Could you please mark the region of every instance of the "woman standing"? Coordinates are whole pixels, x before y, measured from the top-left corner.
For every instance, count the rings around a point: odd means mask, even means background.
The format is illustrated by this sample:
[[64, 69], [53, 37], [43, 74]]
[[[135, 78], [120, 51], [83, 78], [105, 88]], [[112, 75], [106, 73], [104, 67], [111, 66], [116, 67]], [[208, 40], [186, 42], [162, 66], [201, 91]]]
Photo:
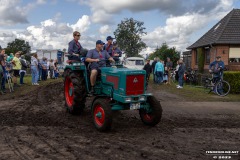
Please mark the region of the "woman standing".
[[20, 72], [20, 85], [23, 85], [24, 84], [23, 80], [26, 73], [27, 67], [27, 63], [25, 59], [25, 57], [26, 56], [22, 55], [20, 61], [22, 66]]
[[157, 62], [155, 66], [155, 71], [154, 69], [156, 76], [157, 74], [157, 82], [158, 84], [162, 83], [163, 80], [164, 68], [163, 64], [161, 63], [159, 58], [157, 58]]
[[179, 65], [178, 73], [179, 79], [178, 77], [179, 86], [178, 84], [177, 88], [181, 88], [179, 89], [183, 88], [183, 79], [185, 70], [185, 66], [182, 59], [181, 59], [178, 61]]
[[32, 85], [40, 85], [36, 82], [38, 82], [38, 64], [37, 55], [35, 52], [31, 58], [31, 66], [32, 80]]

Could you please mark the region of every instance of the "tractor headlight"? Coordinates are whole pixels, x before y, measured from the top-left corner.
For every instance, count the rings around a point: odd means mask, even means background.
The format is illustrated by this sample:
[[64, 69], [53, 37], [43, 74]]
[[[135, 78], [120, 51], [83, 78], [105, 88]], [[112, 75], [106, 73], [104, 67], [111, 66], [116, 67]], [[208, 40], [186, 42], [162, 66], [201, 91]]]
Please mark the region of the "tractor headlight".
[[145, 96], [140, 96], [139, 99], [141, 101], [145, 101], [146, 100]]
[[132, 98], [131, 97], [127, 97], [126, 99], [125, 97], [125, 102], [131, 102], [132, 100]]

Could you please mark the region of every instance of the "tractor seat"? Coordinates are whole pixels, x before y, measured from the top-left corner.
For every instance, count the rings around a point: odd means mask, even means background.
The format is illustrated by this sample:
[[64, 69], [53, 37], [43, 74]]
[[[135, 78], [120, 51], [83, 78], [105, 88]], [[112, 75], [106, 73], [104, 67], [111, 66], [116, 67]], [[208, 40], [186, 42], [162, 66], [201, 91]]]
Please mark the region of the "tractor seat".
[[76, 63], [80, 63], [82, 61], [78, 60], [67, 60], [66, 63], [71, 64]]

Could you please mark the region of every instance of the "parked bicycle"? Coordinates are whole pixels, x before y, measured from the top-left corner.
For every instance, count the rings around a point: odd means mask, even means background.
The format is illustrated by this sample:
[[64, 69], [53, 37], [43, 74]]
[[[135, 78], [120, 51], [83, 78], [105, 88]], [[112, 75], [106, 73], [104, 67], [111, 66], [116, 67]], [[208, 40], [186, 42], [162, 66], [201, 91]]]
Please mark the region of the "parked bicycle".
[[[208, 94], [209, 93], [213, 92], [220, 96], [225, 96], [229, 94], [230, 90], [230, 85], [227, 81], [223, 80], [222, 72], [220, 72], [222, 70], [219, 70], [219, 76], [220, 77], [206, 78], [204, 85], [204, 88], [209, 89], [209, 90]], [[211, 74], [214, 74], [212, 71]]]
[[187, 68], [189, 69], [185, 72], [184, 77], [185, 82], [189, 84], [196, 85], [197, 85], [198, 82], [197, 71], [196, 69], [194, 70], [190, 68]]

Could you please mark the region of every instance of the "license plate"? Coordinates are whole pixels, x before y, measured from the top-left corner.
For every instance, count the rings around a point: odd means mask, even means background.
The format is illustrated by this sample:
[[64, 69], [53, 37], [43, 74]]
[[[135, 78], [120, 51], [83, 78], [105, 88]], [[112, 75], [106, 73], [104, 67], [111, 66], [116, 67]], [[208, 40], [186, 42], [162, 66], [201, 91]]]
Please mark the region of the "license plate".
[[131, 103], [130, 106], [130, 110], [135, 110], [140, 109], [140, 103]]

